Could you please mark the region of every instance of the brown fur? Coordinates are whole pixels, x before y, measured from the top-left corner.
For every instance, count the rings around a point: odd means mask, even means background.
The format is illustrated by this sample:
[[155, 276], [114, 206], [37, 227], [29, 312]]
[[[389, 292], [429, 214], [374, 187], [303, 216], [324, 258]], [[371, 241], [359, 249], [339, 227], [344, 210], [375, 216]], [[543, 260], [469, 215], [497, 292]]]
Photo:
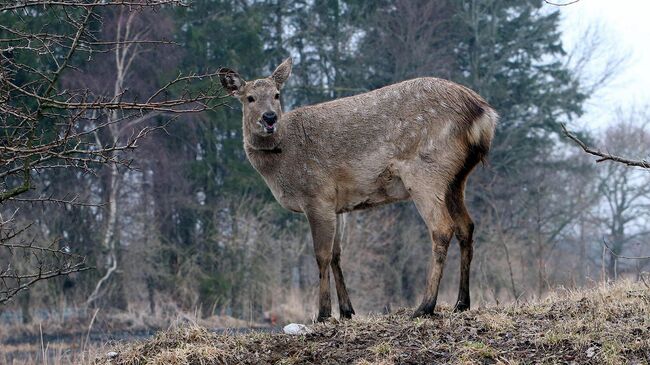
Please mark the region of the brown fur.
[[[319, 321], [331, 316], [329, 266], [333, 270], [342, 318], [350, 318], [353, 313], [340, 266], [341, 213], [409, 199], [413, 201], [428, 227], [433, 243], [431, 269], [423, 301], [414, 316], [433, 314], [449, 242], [455, 233], [461, 247], [461, 278], [457, 307], [460, 311], [469, 308], [469, 272], [472, 255], [473, 224], [464, 203], [465, 182], [474, 167], [488, 152], [498, 117], [495, 111], [475, 92], [452, 82], [435, 78], [419, 78], [391, 85], [366, 93], [297, 109], [283, 114], [277, 94], [290, 74], [292, 59], [286, 59], [269, 78], [246, 82], [233, 70], [221, 69], [223, 87], [240, 99], [243, 106], [244, 147], [250, 162], [262, 176], [282, 207], [306, 214], [310, 224], [320, 276], [319, 291]], [[261, 115], [269, 110], [279, 115], [275, 133], [268, 134], [260, 123]]]

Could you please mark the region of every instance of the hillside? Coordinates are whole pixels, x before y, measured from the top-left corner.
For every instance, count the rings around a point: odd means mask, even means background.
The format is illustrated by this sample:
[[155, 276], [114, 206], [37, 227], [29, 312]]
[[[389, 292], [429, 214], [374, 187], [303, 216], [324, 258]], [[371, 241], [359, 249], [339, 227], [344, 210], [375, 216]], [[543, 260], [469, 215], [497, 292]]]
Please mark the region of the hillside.
[[218, 335], [196, 326], [182, 327], [159, 333], [150, 340], [118, 346], [110, 350], [118, 353], [111, 358], [97, 358], [96, 364], [258, 364], [262, 363], [297, 364], [413, 364], [434, 363], [487, 364], [564, 363], [595, 364], [650, 363], [650, 289], [642, 283], [623, 282], [616, 285], [580, 291], [559, 291], [540, 302], [499, 307], [481, 308], [458, 314], [446, 308], [439, 309], [436, 318], [411, 320], [409, 310], [404, 309], [389, 315], [374, 315], [341, 322], [334, 319], [328, 323], [311, 325], [311, 334], [295, 336], [257, 332], [235, 335]]

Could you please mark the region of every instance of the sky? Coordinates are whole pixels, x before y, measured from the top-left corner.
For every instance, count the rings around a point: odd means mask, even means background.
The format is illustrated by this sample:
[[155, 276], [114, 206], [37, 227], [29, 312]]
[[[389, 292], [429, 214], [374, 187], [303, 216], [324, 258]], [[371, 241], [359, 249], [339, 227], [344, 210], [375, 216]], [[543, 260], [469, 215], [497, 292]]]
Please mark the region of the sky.
[[[650, 104], [650, 17], [650, 0], [580, 0], [570, 5], [559, 7], [562, 17], [563, 41], [568, 52], [580, 43], [581, 36], [589, 26], [596, 26], [599, 30], [601, 39], [598, 43], [601, 49], [584, 70], [588, 76], [598, 74], [607, 58], [627, 55], [616, 76], [588, 101], [585, 114], [576, 124], [598, 132], [615, 121], [617, 108], [627, 109], [634, 106], [639, 107]], [[558, 3], [567, 3], [571, 0], [552, 0]]]

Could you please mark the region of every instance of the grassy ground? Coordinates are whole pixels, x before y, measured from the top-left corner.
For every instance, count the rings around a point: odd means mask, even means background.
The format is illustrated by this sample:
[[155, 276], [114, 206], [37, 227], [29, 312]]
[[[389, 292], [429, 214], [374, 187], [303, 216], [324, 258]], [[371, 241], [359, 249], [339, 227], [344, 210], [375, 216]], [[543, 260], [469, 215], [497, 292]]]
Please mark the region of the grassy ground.
[[642, 283], [623, 282], [615, 285], [574, 292], [559, 291], [541, 302], [473, 310], [462, 313], [453, 313], [447, 308], [439, 308], [436, 317], [425, 319], [410, 319], [411, 310], [401, 310], [393, 314], [362, 317], [347, 321], [332, 320], [327, 323], [311, 325], [312, 334], [295, 336], [255, 332], [242, 335], [217, 335], [197, 326], [186, 326], [159, 333], [150, 340], [118, 346], [110, 349], [118, 354], [110, 359], [103, 355], [95, 360], [96, 364], [346, 364], [431, 364], [435, 363], [480, 364], [576, 363], [581, 364], [650, 364], [650, 289]]

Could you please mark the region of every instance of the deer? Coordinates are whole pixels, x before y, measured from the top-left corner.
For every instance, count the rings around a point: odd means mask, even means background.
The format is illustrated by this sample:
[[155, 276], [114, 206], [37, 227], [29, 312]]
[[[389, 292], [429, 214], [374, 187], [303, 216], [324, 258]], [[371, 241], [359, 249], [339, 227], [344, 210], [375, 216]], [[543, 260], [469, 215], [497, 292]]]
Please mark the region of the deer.
[[496, 111], [477, 93], [457, 83], [434, 77], [421, 77], [389, 85], [372, 91], [283, 112], [280, 94], [292, 71], [292, 57], [283, 61], [268, 77], [247, 81], [234, 70], [223, 67], [218, 70], [221, 85], [228, 94], [242, 102], [243, 144], [247, 158], [267, 184], [278, 203], [287, 210], [305, 214], [310, 227], [314, 252], [319, 273], [317, 322], [331, 318], [330, 267], [334, 278], [341, 319], [350, 319], [355, 312], [351, 303], [341, 267], [341, 244], [345, 213], [401, 201], [413, 201], [428, 230], [433, 245], [424, 295], [421, 303], [412, 314], [413, 318], [433, 315], [448, 249], [453, 236], [457, 238], [461, 250], [459, 291], [454, 311], [462, 311], [470, 309], [470, 266], [473, 254], [474, 223], [467, 210], [464, 197], [467, 178], [477, 164], [487, 158], [499, 116]]

